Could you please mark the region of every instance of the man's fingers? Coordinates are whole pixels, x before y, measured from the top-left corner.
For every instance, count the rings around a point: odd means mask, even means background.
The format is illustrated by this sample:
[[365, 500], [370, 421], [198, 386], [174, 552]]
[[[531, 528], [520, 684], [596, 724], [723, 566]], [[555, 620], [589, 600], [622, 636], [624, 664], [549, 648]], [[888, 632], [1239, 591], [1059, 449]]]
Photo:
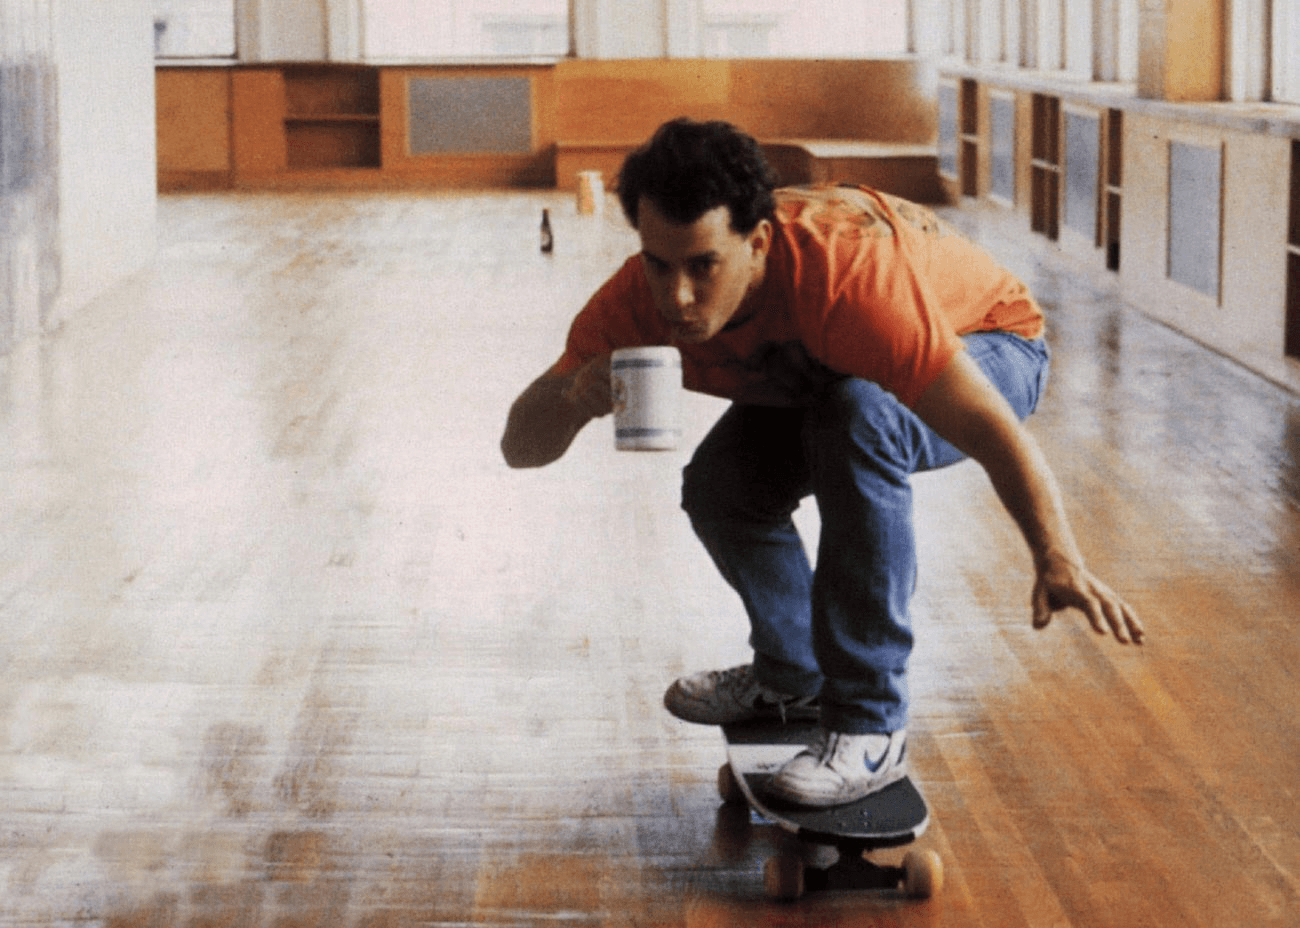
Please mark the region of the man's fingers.
[[1034, 589], [1032, 601], [1033, 627], [1040, 630], [1045, 628], [1050, 624], [1053, 612], [1050, 594], [1045, 586], [1040, 585]]
[[608, 364], [605, 359], [596, 359], [578, 371], [564, 393], [564, 398], [576, 408], [588, 416], [599, 419], [613, 410], [614, 400]]
[[[1105, 600], [1102, 605], [1102, 612], [1111, 633], [1120, 643], [1129, 644], [1127, 624], [1124, 618], [1122, 605], [1111, 600]], [[1104, 627], [1099, 630], [1104, 634], [1106, 630]]]
[[1109, 630], [1108, 625], [1110, 620], [1102, 603], [1094, 597], [1087, 597], [1079, 605], [1080, 610], [1083, 611], [1096, 634], [1105, 635]]
[[1142, 645], [1145, 635], [1145, 628], [1133, 609], [1125, 603], [1123, 606], [1123, 617], [1128, 633], [1131, 642], [1138, 645]]
[[1141, 644], [1145, 636], [1145, 630], [1135, 611], [1125, 602], [1104, 586], [1097, 584], [1097, 588], [1075, 589], [1064, 595], [1044, 583], [1035, 588], [1032, 598], [1033, 628], [1044, 629], [1050, 624], [1054, 612], [1073, 607], [1079, 609], [1097, 634], [1110, 635], [1123, 644]]
[[1100, 589], [1097, 594], [1101, 601], [1104, 615], [1114, 637], [1121, 643], [1141, 644], [1145, 631], [1135, 611], [1130, 605], [1111, 590], [1103, 585], [1099, 585]]

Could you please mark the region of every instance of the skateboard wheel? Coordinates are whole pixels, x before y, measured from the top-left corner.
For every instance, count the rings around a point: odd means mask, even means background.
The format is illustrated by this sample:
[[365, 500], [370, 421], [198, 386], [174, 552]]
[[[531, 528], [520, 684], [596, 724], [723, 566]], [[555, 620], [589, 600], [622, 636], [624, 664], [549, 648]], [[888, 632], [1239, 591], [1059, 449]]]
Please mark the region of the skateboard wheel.
[[804, 874], [805, 868], [804, 862], [797, 857], [783, 855], [771, 858], [765, 863], [764, 874], [765, 893], [769, 898], [781, 901], [793, 901], [798, 899], [804, 894], [805, 888]]
[[717, 782], [719, 794], [723, 802], [727, 804], [742, 804], [747, 802], [746, 797], [730, 764], [724, 764], [718, 769]]
[[903, 859], [904, 881], [904, 891], [910, 897], [920, 899], [928, 899], [940, 892], [943, 884], [943, 866], [941, 857], [934, 850], [909, 851]]

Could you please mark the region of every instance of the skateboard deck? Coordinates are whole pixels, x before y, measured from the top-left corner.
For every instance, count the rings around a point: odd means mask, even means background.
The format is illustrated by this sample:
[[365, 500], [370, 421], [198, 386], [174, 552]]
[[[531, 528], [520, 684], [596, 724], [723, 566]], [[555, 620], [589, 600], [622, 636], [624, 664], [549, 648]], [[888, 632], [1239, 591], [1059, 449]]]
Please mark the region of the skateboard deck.
[[746, 802], [754, 814], [796, 836], [798, 851], [769, 860], [764, 874], [768, 895], [789, 900], [813, 889], [890, 888], [901, 886], [910, 896], [927, 897], [938, 891], [942, 878], [941, 862], [935, 852], [909, 853], [902, 867], [885, 867], [865, 859], [868, 851], [910, 844], [924, 833], [930, 819], [927, 804], [910, 776], [862, 799], [832, 808], [813, 808], [794, 805], [766, 794], [767, 783], [781, 766], [815, 739], [816, 725], [810, 722], [768, 722], [723, 725], [728, 761], [719, 772], [719, 789], [724, 801]]

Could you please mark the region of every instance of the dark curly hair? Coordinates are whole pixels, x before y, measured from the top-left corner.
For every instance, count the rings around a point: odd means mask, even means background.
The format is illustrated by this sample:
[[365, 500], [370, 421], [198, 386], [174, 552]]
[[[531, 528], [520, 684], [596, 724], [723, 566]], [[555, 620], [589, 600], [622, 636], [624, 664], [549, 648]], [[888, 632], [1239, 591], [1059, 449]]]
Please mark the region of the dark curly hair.
[[689, 224], [720, 205], [729, 208], [731, 230], [745, 236], [763, 220], [774, 216], [776, 178], [754, 138], [725, 121], [698, 122], [682, 116], [659, 127], [649, 141], [627, 156], [618, 179], [617, 191], [624, 213], [635, 229], [640, 199], [647, 196], [667, 219], [680, 224]]

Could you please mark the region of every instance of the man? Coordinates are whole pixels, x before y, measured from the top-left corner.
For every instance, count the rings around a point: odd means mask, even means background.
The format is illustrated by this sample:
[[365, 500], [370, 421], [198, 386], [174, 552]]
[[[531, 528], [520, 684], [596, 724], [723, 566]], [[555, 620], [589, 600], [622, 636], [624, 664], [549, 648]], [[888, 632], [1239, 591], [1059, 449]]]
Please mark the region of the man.
[[[681, 349], [685, 387], [734, 400], [684, 469], [683, 508], [723, 576], [738, 591], [751, 621], [753, 664], [681, 678], [665, 693], [666, 708], [685, 720], [714, 725], [755, 717], [818, 718], [818, 739], [777, 773], [770, 788], [779, 798], [811, 806], [841, 805], [882, 788], [906, 773], [907, 664], [913, 641], [908, 612], [917, 574], [909, 475], [972, 457], [980, 463], [1029, 544], [1036, 572], [1031, 615], [1036, 628], [1046, 627], [1056, 609], [1079, 607], [1098, 633], [1139, 644], [1145, 632], [1133, 610], [1085, 568], [1047, 462], [1021, 422], [1036, 406], [1049, 366], [1041, 311], [1023, 285], [926, 209], [864, 188], [777, 189], [755, 141], [727, 123], [676, 120], [663, 126], [622, 167], [617, 193], [643, 248], [600, 288], [572, 324], [565, 351], [512, 405], [501, 446], [511, 467], [543, 466], [561, 457], [587, 421], [610, 413], [609, 360], [615, 347], [672, 343]], [[822, 523], [816, 572], [811, 567], [790, 515], [808, 494], [816, 497]]]

